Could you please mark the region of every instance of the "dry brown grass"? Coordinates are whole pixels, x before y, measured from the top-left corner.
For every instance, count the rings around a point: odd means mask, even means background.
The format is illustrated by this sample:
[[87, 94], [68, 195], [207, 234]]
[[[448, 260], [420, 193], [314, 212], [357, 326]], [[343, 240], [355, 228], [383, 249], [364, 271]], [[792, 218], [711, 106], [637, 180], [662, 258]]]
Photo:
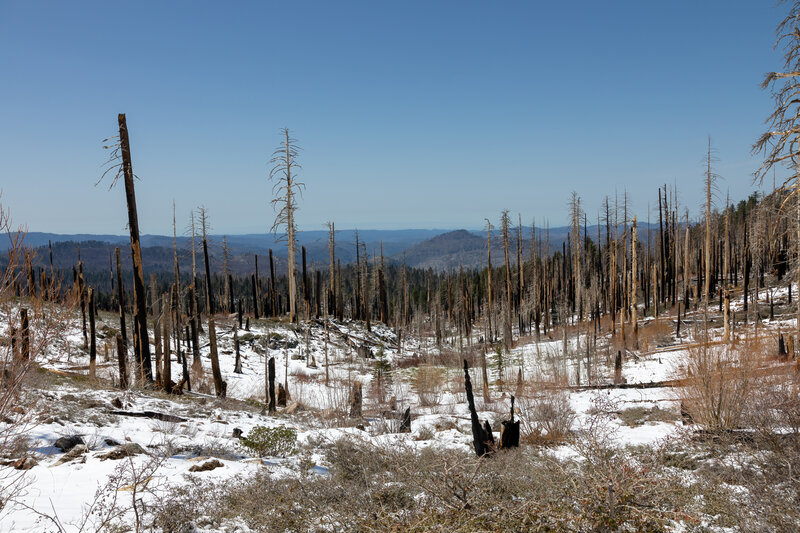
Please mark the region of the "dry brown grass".
[[638, 333], [639, 347], [641, 351], [648, 352], [662, 346], [668, 345], [674, 340], [675, 328], [670, 318], [662, 317], [639, 327]]

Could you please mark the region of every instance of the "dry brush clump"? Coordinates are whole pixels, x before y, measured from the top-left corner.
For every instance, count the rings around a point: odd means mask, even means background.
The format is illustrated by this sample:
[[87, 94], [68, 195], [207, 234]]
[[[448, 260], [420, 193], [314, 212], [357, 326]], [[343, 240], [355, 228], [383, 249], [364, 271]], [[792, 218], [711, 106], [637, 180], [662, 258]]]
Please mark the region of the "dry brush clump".
[[439, 405], [442, 399], [447, 375], [445, 368], [433, 366], [420, 366], [415, 371], [412, 378], [412, 387], [417, 394], [421, 407], [431, 407]]
[[800, 377], [791, 363], [784, 364], [774, 356], [776, 339], [772, 337], [749, 338], [730, 346], [721, 344], [692, 347], [687, 355], [687, 384], [682, 391], [683, 410], [702, 431], [691, 434], [692, 446], [699, 450], [696, 455], [706, 458], [695, 468], [700, 480], [710, 486], [728, 486], [736, 488], [730, 494], [730, 505], [723, 510], [728, 524], [744, 531], [797, 531], [800, 527], [800, 479], [796, 476], [800, 468]]
[[298, 475], [278, 478], [262, 470], [252, 477], [216, 482], [193, 482], [177, 487], [154, 514], [153, 523], [166, 532], [187, 530], [190, 526], [213, 529], [236, 523], [258, 531], [577, 531], [669, 531], [679, 522], [690, 527], [715, 518], [702, 515], [702, 498], [698, 490], [667, 466], [658, 453], [600, 449], [582, 460], [559, 459], [531, 448], [516, 450], [481, 459], [466, 451], [428, 447], [417, 450], [404, 446], [388, 449], [357, 440], [340, 440], [326, 445], [323, 456], [327, 474], [313, 474], [313, 462], [301, 458]]
[[529, 396], [525, 395], [516, 399], [517, 410], [521, 425], [522, 441], [534, 444], [554, 444], [563, 442], [569, 438], [577, 415], [570, 405], [569, 395], [566, 391], [556, 390], [542, 390]]
[[662, 346], [671, 345], [674, 341], [675, 330], [671, 320], [659, 319], [655, 319], [641, 325], [638, 330], [638, 335], [639, 347], [641, 351], [646, 352]]
[[703, 343], [699, 345], [689, 347], [685, 358], [686, 384], [679, 393], [683, 411], [696, 423], [711, 431], [735, 429], [739, 427], [748, 402], [756, 384], [756, 372], [762, 359], [761, 342], [757, 340], [743, 342], [736, 345]]

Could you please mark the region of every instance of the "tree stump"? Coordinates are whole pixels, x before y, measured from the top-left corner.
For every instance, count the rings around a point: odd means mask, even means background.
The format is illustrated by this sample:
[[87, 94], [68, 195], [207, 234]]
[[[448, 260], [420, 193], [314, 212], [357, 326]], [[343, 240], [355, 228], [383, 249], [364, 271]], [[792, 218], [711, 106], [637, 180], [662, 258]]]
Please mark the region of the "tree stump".
[[287, 403], [287, 392], [283, 385], [279, 383], [278, 388], [277, 405], [281, 407], [286, 407]]
[[520, 421], [514, 421], [514, 408], [515, 396], [511, 395], [511, 410], [510, 408], [511, 419], [501, 422], [500, 441], [500, 448], [503, 449], [517, 447], [519, 446], [520, 428]]
[[471, 420], [471, 425], [473, 437], [473, 444], [476, 454], [480, 457], [489, 454], [492, 450], [488, 443], [494, 441], [490, 427], [488, 434], [486, 430], [486, 426], [482, 427], [479, 421], [475, 407], [471, 379], [468, 371], [469, 369], [466, 358], [464, 361], [465, 388]]
[[399, 428], [399, 433], [411, 433], [411, 420], [410, 407], [408, 407], [402, 416]]
[[355, 381], [352, 386], [350, 397], [350, 411], [349, 416], [355, 418], [362, 418], [362, 385], [360, 381]]

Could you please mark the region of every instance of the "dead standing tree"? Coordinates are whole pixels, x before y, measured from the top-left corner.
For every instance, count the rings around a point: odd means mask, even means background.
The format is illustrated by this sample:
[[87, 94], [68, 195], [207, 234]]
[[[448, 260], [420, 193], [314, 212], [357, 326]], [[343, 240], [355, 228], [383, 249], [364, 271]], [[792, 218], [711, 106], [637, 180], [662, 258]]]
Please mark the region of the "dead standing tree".
[[[797, 96], [800, 90], [800, 14], [800, 3], [796, 0], [792, 2], [788, 15], [777, 25], [775, 48], [784, 48], [784, 71], [767, 73], [762, 83], [762, 88], [770, 88], [775, 102], [775, 110], [767, 119], [770, 130], [764, 133], [753, 146], [753, 153], [763, 153], [764, 161], [755, 174], [755, 181], [761, 184], [769, 171], [780, 165], [789, 169], [788, 175], [784, 178], [780, 188], [788, 192], [781, 206], [781, 210], [786, 212], [793, 203], [797, 238], [796, 246], [800, 246], [800, 190], [800, 100]], [[797, 300], [797, 332], [800, 337], [800, 298]], [[800, 268], [796, 268], [799, 283], [800, 281]]]
[[270, 171], [269, 178], [273, 183], [272, 193], [274, 197], [271, 203], [274, 209], [279, 206], [278, 212], [272, 226], [271, 231], [276, 234], [280, 227], [285, 227], [288, 251], [288, 262], [289, 306], [290, 321], [294, 323], [297, 319], [296, 306], [295, 239], [296, 227], [294, 218], [297, 207], [296, 195], [301, 194], [305, 186], [302, 182], [297, 181], [297, 172], [301, 167], [296, 161], [299, 151], [296, 139], [291, 138], [289, 128], [283, 128], [282, 133], [284, 138], [274, 152], [270, 162], [273, 166]]
[[219, 362], [215, 323], [215, 311], [214, 300], [211, 286], [212, 282], [210, 274], [208, 247], [208, 235], [209, 225], [208, 212], [205, 207], [200, 207], [199, 209], [202, 232], [202, 239], [204, 258], [204, 262], [206, 277], [206, 308], [208, 315], [208, 330], [210, 349], [210, 356], [216, 396], [221, 398], [226, 396], [227, 383], [222, 378]]
[[468, 363], [466, 359], [463, 362], [465, 385], [465, 390], [470, 414], [471, 426], [473, 438], [473, 445], [475, 452], [478, 457], [482, 457], [491, 453], [494, 440], [488, 421], [484, 426], [481, 425], [476, 411]]
[[140, 377], [143, 381], [152, 382], [153, 378], [147, 324], [147, 305], [145, 294], [144, 278], [140, 244], [138, 218], [135, 195], [130, 144], [125, 114], [118, 114], [119, 136], [115, 138], [110, 138], [103, 141], [114, 140], [118, 141], [103, 147], [111, 150], [111, 155], [108, 161], [110, 165], [102, 175], [98, 183], [110, 172], [115, 172], [110, 188], [114, 186], [118, 179], [122, 176], [124, 180], [130, 235], [134, 281], [134, 322], [133, 326], [134, 350]]
[[512, 340], [511, 319], [512, 321], [511, 310], [512, 306], [511, 291], [511, 276], [510, 272], [508, 234], [510, 226], [509, 210], [503, 210], [501, 214], [501, 229], [505, 258], [506, 286], [506, 295], [503, 331], [503, 341], [506, 351], [511, 347]]

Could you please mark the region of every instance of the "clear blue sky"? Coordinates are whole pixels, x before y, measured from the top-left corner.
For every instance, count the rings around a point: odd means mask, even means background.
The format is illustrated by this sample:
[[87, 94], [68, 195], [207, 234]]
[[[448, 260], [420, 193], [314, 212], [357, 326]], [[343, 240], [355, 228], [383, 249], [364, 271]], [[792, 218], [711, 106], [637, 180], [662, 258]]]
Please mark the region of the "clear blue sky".
[[297, 217], [301, 229], [320, 229], [327, 219], [341, 228], [477, 228], [504, 209], [556, 225], [566, 224], [566, 206], [571, 190], [577, 190], [592, 221], [604, 195], [627, 189], [639, 218], [645, 218], [660, 183], [678, 184], [682, 203], [698, 214], [706, 137], [711, 134], [719, 159], [720, 189], [738, 199], [751, 192], [751, 173], [759, 164], [749, 151], [772, 107], [769, 94], [758, 87], [763, 73], [781, 68], [782, 54], [773, 50], [774, 28], [787, 9], [767, 1], [397, 2], [49, 2], [0, 0], [0, 187], [16, 221], [33, 231], [125, 233], [124, 189], [94, 186], [106, 157], [100, 140], [115, 134], [117, 112], [128, 113], [141, 228], [144, 233], [171, 233], [171, 203], [176, 199], [179, 226], [185, 226], [190, 208], [207, 205], [215, 233], [264, 232], [273, 220], [267, 161], [280, 139], [278, 129], [288, 125], [302, 145], [302, 179], [308, 186]]

